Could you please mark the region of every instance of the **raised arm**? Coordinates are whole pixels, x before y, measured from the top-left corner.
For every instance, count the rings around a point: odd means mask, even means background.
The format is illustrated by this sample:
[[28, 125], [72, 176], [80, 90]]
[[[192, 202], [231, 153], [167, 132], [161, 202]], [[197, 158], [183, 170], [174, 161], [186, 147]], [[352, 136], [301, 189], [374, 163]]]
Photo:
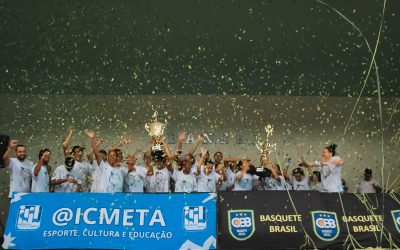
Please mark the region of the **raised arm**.
[[335, 164], [337, 166], [341, 166], [345, 163], [344, 162], [341, 158], [336, 158], [338, 159], [331, 159], [331, 162]]
[[201, 172], [201, 166], [204, 165], [205, 162], [205, 158], [207, 154], [207, 149], [203, 147], [201, 147], [201, 155], [199, 161], [197, 163], [196, 169], [196, 173], [198, 176]]
[[241, 159], [240, 158], [232, 157], [224, 157], [223, 161], [226, 162], [239, 162]]
[[186, 138], [186, 132], [182, 131], [184, 132], [180, 132], [178, 136], [178, 141], [177, 150], [176, 154], [177, 152], [177, 155], [181, 155], [182, 153], [183, 145]]
[[3, 156], [3, 159], [5, 166], [9, 166], [11, 157], [13, 151], [15, 151], [15, 149], [18, 144], [18, 140], [13, 139], [13, 140], [10, 141], [7, 149]]
[[190, 149], [188, 153], [188, 154], [193, 155], [199, 146], [203, 143], [204, 139], [205, 138], [203, 134], [199, 134], [196, 139], [193, 146]]
[[218, 165], [216, 171], [217, 169], [217, 173], [220, 175], [219, 182], [222, 182], [228, 179], [227, 178], [226, 172], [224, 168], [224, 163], [223, 165], [222, 163]]
[[149, 152], [145, 152], [144, 157], [144, 161], [147, 168], [147, 176], [152, 176], [154, 173], [153, 166], [150, 153]]
[[166, 154], [168, 158], [169, 159], [173, 158], [172, 154], [168, 145], [167, 142], [165, 142], [164, 138], [162, 141], [162, 145], [163, 149]]
[[288, 166], [284, 168], [283, 173], [282, 173], [286, 181], [289, 181], [290, 179], [290, 175], [288, 174], [290, 167], [290, 165], [288, 165]]
[[136, 170], [135, 164], [136, 162], [136, 156], [133, 154], [128, 154], [128, 160], [127, 164], [128, 170], [129, 173], [135, 170]]
[[42, 156], [39, 161], [34, 168], [34, 174], [36, 177], [39, 173], [42, 167], [43, 166], [45, 161], [49, 159], [50, 153], [50, 152], [46, 151], [48, 152], [45, 152]]
[[[94, 157], [94, 153], [93, 148], [94, 147], [90, 148], [90, 150], [87, 154], [87, 158], [90, 164], [93, 164]], [[97, 139], [96, 140], [95, 139], [96, 143], [98, 149], [99, 147], [104, 141], [103, 139]]]
[[69, 148], [71, 141], [74, 131], [75, 130], [71, 127], [69, 127], [67, 136], [66, 137], [63, 143], [63, 151], [64, 157], [65, 157], [69, 156], [69, 152], [68, 154]]
[[315, 164], [313, 163], [309, 163], [305, 161], [303, 156], [301, 156], [300, 159], [301, 162], [300, 165], [307, 168], [311, 168], [315, 166]]
[[96, 160], [99, 166], [101, 164], [102, 158], [100, 154], [98, 149], [98, 145], [97, 144], [94, 136], [95, 136], [93, 131], [86, 129], [85, 132], [87, 135], [90, 141], [91, 141], [93, 152], [95, 156]]
[[266, 166], [270, 171], [271, 169], [271, 174], [272, 178], [276, 179], [276, 180], [280, 181], [279, 175], [278, 174], [276, 170], [275, 169], [274, 167], [273, 169], [273, 164], [271, 163], [267, 164]]

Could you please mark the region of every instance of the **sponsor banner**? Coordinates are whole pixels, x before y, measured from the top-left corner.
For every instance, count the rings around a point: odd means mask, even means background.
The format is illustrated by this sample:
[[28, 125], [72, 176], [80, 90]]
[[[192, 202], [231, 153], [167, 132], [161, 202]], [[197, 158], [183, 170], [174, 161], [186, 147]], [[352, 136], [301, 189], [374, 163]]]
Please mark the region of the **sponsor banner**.
[[223, 192], [219, 193], [218, 212], [218, 249], [308, 249], [319, 248], [332, 249], [343, 249], [349, 247], [400, 247], [400, 209], [399, 196], [384, 195], [384, 206], [382, 206], [383, 194], [358, 195], [352, 194], [335, 194], [312, 192], [299, 192], [291, 191], [290, 195], [285, 191], [252, 191], [250, 192]]
[[126, 194], [122, 193], [112, 194], [88, 193], [32, 193], [26, 194], [18, 193], [12, 197], [3, 246], [7, 249], [54, 249], [58, 248], [69, 249], [75, 248], [94, 249], [216, 249], [216, 199], [215, 194], [204, 193], [190, 194]]

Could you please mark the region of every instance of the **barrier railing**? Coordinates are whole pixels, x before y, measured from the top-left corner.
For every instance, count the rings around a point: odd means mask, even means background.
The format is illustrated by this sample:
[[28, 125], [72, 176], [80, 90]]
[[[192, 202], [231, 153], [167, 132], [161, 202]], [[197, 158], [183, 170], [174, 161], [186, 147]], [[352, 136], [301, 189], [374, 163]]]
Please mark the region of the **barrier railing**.
[[400, 196], [395, 194], [381, 195], [330, 194], [313, 192], [254, 191], [252, 192], [220, 192], [217, 200], [216, 194], [208, 193], [176, 194], [126, 194], [122, 193], [110, 194], [88, 193], [45, 193], [15, 194], [11, 202], [5, 234], [3, 247], [13, 249], [71, 249], [75, 248], [96, 249], [227, 249], [306, 249], [325, 248], [334, 249], [374, 247], [400, 248]]

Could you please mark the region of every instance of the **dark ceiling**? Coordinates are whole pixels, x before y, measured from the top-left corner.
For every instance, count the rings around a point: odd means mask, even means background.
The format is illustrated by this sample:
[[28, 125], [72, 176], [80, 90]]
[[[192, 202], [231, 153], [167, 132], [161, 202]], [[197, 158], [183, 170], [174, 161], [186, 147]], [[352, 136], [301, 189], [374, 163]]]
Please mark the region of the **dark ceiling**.
[[[219, 1], [167, 0], [113, 1], [18, 0], [6, 1], [2, 0], [0, 6], [0, 93], [19, 94], [154, 94], [158, 95], [193, 94], [223, 94], [329, 96], [358, 96], [372, 57], [358, 31], [329, 7], [317, 1], [272, 0], [268, 1]], [[400, 92], [399, 74], [400, 64], [400, 0], [388, 0], [376, 59], [379, 69], [383, 97], [398, 97]], [[373, 49], [375, 46], [382, 14], [383, 0], [325, 0], [329, 4], [336, 8], [362, 31]], [[371, 71], [363, 96], [377, 96], [374, 69]]]

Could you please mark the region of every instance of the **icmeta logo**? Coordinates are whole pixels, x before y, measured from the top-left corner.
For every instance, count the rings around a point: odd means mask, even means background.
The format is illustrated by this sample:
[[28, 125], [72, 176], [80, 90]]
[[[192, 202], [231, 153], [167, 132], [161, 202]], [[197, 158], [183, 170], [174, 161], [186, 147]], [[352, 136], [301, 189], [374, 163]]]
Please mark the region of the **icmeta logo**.
[[93, 225], [97, 224], [132, 226], [136, 225], [141, 226], [147, 225], [148, 226], [153, 226], [157, 224], [162, 227], [166, 226], [161, 210], [157, 209], [151, 211], [148, 209], [124, 209], [96, 208], [92, 207], [87, 209], [77, 208], [73, 210], [69, 208], [60, 208], [53, 213], [52, 222], [57, 226], [66, 226], [71, 223], [76, 225], [81, 224]]
[[41, 214], [42, 210], [41, 206], [37, 205], [23, 205], [19, 207], [19, 210], [17, 220], [17, 229], [24, 230], [31, 230], [38, 229], [40, 226]]
[[204, 206], [185, 206], [183, 210], [184, 218], [184, 226], [185, 230], [191, 231], [200, 230], [206, 229], [207, 225], [206, 220], [206, 210]]

